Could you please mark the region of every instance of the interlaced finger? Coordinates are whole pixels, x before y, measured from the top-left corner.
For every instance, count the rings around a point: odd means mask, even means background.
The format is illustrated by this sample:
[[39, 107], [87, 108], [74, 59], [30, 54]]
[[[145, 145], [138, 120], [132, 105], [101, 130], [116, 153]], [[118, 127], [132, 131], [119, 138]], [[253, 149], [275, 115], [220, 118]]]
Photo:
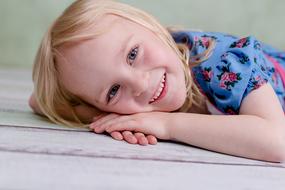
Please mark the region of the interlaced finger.
[[122, 132], [115, 131], [113, 132], [110, 133], [110, 134], [115, 140], [119, 140], [120, 141], [124, 139], [122, 134], [120, 133]]
[[147, 135], [147, 137], [146, 137], [148, 141], [149, 144], [154, 145], [158, 143], [156, 142], [158, 142], [156, 137], [152, 135]]
[[128, 142], [128, 143], [135, 144], [138, 142], [137, 139], [131, 131], [123, 131], [122, 133], [124, 140]]
[[139, 132], [135, 132], [134, 135], [137, 139], [138, 143], [141, 145], [148, 145], [149, 144], [148, 140], [145, 135], [145, 134]]

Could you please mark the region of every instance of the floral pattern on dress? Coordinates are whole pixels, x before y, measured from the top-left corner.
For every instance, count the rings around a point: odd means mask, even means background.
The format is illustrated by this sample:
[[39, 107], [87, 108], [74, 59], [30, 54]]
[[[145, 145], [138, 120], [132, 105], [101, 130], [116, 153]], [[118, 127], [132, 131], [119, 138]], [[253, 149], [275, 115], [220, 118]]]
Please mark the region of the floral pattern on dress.
[[261, 50], [261, 45], [256, 39], [254, 42], [254, 48], [257, 50]]
[[239, 60], [241, 64], [245, 64], [249, 62], [250, 62], [250, 60], [248, 56], [243, 54], [242, 54], [239, 59]]
[[204, 79], [206, 82], [211, 82], [211, 80], [213, 76], [213, 72], [211, 67], [205, 67], [203, 70], [202, 75], [203, 73]]
[[240, 40], [233, 42], [230, 46], [230, 48], [243, 48], [249, 45], [250, 44], [249, 37], [245, 37], [247, 38], [241, 38]]
[[194, 44], [197, 46], [199, 46], [206, 49], [209, 47], [210, 43], [210, 38], [208, 37], [203, 37], [199, 38], [194, 38]]
[[217, 76], [220, 81], [220, 87], [225, 89], [229, 91], [231, 91], [233, 87], [234, 89], [235, 84], [239, 82], [242, 78], [241, 77], [241, 73], [237, 73], [226, 71], [228, 67], [223, 66], [223, 70], [225, 70], [219, 75], [217, 75]]
[[267, 82], [267, 80], [262, 78], [261, 76], [254, 76], [250, 79], [249, 86], [250, 87], [253, 89], [257, 89], [261, 86]]
[[274, 57], [285, 68], [285, 52], [281, 52], [267, 45], [262, 43], [251, 36], [243, 38], [239, 38], [231, 35], [214, 32], [194, 32], [190, 31], [186, 32], [177, 33], [173, 35], [176, 42], [180, 42], [183, 37], [187, 36], [188, 44], [194, 44], [191, 46], [190, 59], [195, 57], [197, 55], [203, 54], [205, 50], [209, 47], [209, 40], [215, 40], [215, 47], [210, 57], [198, 65], [191, 67], [193, 78], [201, 91], [207, 98], [212, 105], [223, 114], [239, 114], [240, 107], [243, 100], [251, 91], [256, 90], [268, 82], [273, 87], [279, 99], [284, 111], [285, 111], [285, 88], [279, 73], [277, 73], [272, 62], [265, 57], [268, 55]]

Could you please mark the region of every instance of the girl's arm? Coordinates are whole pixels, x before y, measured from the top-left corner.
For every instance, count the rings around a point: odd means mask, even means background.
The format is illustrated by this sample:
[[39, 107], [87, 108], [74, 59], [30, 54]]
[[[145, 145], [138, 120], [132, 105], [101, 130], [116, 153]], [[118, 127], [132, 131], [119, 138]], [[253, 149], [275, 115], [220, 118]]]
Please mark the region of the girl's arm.
[[[94, 115], [95, 116], [99, 114], [95, 111], [95, 109], [89, 106], [80, 105], [75, 107], [75, 111], [77, 115], [82, 121], [87, 121], [85, 122], [91, 123], [93, 119]], [[30, 107], [32, 108], [35, 113], [40, 115], [44, 116], [44, 115], [40, 109], [35, 99], [34, 95], [33, 93], [30, 97], [29, 102]], [[60, 109], [60, 115], [64, 118], [68, 120], [72, 120], [72, 113], [70, 110], [66, 109]]]
[[251, 92], [243, 101], [240, 111], [240, 115], [209, 115], [186, 113], [146, 112], [123, 116], [118, 116], [115, 114], [108, 115], [92, 123], [90, 126], [96, 133], [119, 131], [134, 131], [153, 135], [160, 139], [180, 141], [192, 145], [219, 152], [258, 160], [262, 160], [276, 162], [280, 162], [285, 161], [285, 119], [284, 114], [278, 99], [270, 84], [266, 84]]
[[[119, 131], [114, 131], [109, 134], [115, 139], [118, 140], [123, 140], [123, 139], [133, 144], [134, 143], [139, 143], [143, 145], [149, 144], [153, 144], [153, 145], [157, 143], [157, 140], [155, 136], [151, 135], [149, 135], [145, 136], [144, 134], [140, 133], [132, 133], [129, 131], [117, 132]], [[95, 110], [95, 109], [89, 106], [80, 105], [75, 107], [75, 111], [77, 115], [81, 120], [82, 121], [86, 121], [84, 122], [89, 123], [93, 122], [94, 116], [98, 115], [98, 114]], [[35, 99], [34, 95], [33, 93], [30, 97], [29, 102], [30, 107], [32, 108], [35, 113], [44, 116], [44, 115], [41, 111]], [[71, 117], [72, 113], [67, 109], [62, 109], [61, 108], [60, 113], [64, 118], [68, 120], [72, 120], [73, 118]], [[99, 116], [102, 117], [102, 116], [103, 115]]]
[[240, 111], [240, 115], [225, 116], [219, 115], [208, 115], [185, 113], [174, 113], [174, 117], [171, 121], [170, 125], [173, 126], [170, 133], [172, 140], [184, 142], [196, 146], [215, 151], [238, 156], [262, 160], [277, 162], [285, 161], [285, 119], [283, 111], [279, 102], [271, 86], [267, 84], [251, 92], [243, 101]]

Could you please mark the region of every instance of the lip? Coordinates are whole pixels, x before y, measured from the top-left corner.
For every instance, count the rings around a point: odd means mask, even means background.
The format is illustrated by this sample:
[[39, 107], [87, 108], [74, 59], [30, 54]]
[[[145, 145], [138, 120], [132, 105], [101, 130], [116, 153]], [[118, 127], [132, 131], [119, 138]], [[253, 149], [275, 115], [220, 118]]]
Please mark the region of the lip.
[[[151, 100], [149, 104], [151, 104], [155, 103], [160, 100], [166, 96], [168, 90], [167, 77], [167, 73], [164, 73], [165, 77], [164, 88], [163, 88], [161, 93], [159, 97], [154, 101], [152, 103]], [[155, 92], [153, 96], [152, 96], [153, 98], [156, 92], [157, 92], [160, 87], [160, 83], [162, 79], [161, 79], [159, 83], [158, 87]]]

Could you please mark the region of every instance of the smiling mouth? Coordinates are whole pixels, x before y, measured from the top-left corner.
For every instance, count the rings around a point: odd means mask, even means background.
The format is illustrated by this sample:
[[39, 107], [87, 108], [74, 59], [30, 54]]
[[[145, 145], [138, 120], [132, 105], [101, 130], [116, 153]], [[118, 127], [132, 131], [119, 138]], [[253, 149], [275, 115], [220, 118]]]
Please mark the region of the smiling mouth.
[[151, 104], [161, 99], [166, 95], [167, 89], [167, 85], [166, 80], [167, 82], [166, 78], [167, 80], [166, 75], [166, 74], [165, 72], [160, 82], [159, 86], [154, 95], [150, 101], [149, 104]]

